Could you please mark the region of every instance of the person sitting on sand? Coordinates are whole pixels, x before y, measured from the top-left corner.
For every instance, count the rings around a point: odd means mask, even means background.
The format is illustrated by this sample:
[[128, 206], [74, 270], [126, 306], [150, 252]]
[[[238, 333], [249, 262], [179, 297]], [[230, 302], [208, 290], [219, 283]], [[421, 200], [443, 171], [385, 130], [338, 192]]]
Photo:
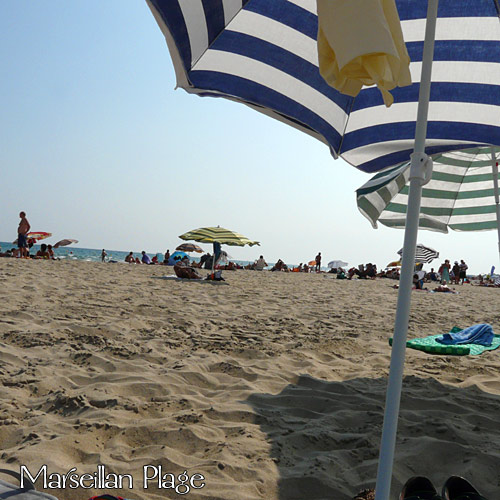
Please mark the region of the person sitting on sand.
[[159, 264], [158, 257], [156, 254], [155, 257], [154, 255], [151, 261], [151, 264]]
[[269, 265], [267, 263], [261, 254], [259, 258], [255, 262], [254, 269], [260, 271], [261, 271], [266, 267]]
[[145, 251], [141, 251], [142, 255], [141, 262], [144, 264], [150, 264], [152, 263], [150, 258], [146, 253]]
[[366, 278], [375, 279], [377, 272], [376, 266], [374, 264], [370, 263], [368, 263], [366, 267], [365, 274], [365, 276]]
[[49, 258], [53, 260], [56, 260], [53, 248], [51, 244], [49, 244], [47, 245], [47, 249], [49, 256]]
[[288, 268], [284, 262], [280, 259], [279, 259], [271, 269], [271, 271], [288, 271]]
[[428, 276], [428, 279], [431, 281], [438, 281], [438, 278], [436, 272], [435, 273], [434, 268], [431, 268], [431, 270]]
[[186, 256], [180, 260], [175, 263], [174, 267], [174, 271], [177, 277], [185, 279], [202, 279], [202, 278], [189, 263], [189, 258]]
[[418, 274], [414, 274], [413, 277], [413, 283], [414, 289], [421, 290], [423, 289], [423, 284]]
[[41, 246], [40, 250], [37, 251], [36, 256], [35, 258], [40, 259], [49, 259], [50, 257], [50, 255], [47, 249], [47, 245], [45, 244], [41, 244]]
[[[355, 267], [351, 268], [348, 272], [348, 279], [352, 279], [355, 275], [360, 279], [366, 279], [367, 277], [367, 270], [365, 270], [365, 266], [362, 264], [360, 265], [359, 265], [357, 269]], [[367, 268], [368, 270], [368, 265]]]
[[133, 252], [129, 252], [129, 254], [124, 258], [125, 262], [130, 263], [135, 263], [135, 258], [134, 260]]

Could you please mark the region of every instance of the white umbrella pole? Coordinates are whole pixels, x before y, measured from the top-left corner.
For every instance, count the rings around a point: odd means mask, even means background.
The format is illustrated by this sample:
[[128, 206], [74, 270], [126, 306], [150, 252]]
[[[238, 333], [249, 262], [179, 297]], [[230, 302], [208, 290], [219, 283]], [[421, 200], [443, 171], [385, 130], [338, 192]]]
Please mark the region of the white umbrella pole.
[[432, 172], [432, 165], [425, 154], [425, 141], [427, 129], [427, 120], [430, 92], [430, 86], [438, 3], [439, 0], [428, 0], [427, 17], [417, 118], [414, 151], [411, 157], [410, 183], [402, 261], [402, 268], [398, 296], [396, 316], [387, 391], [375, 496], [375, 500], [389, 500], [400, 401], [401, 393], [410, 307], [412, 283], [420, 209], [422, 185], [429, 180]]
[[500, 253], [500, 201], [499, 197], [498, 174], [498, 168], [495, 153], [492, 147], [491, 153], [492, 163], [494, 190], [495, 201], [496, 207], [497, 224], [498, 236], [498, 243], [499, 255]]

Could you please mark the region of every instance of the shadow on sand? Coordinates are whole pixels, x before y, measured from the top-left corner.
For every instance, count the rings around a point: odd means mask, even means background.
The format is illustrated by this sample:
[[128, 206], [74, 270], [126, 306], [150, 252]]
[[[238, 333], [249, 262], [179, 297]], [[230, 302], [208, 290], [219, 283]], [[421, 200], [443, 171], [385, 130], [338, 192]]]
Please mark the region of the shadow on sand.
[[[342, 382], [328, 382], [301, 375], [296, 384], [287, 386], [280, 394], [254, 394], [245, 402], [251, 405], [256, 415], [256, 422], [267, 436], [271, 449], [270, 453], [279, 470], [279, 500], [350, 500], [363, 488], [374, 487], [376, 475], [387, 379], [358, 378]], [[482, 391], [475, 386], [464, 388], [443, 385], [434, 379], [409, 376], [404, 381], [393, 477], [392, 497], [396, 498], [407, 479], [415, 474], [429, 477], [440, 492], [441, 486], [450, 475], [462, 475], [470, 481], [490, 500], [497, 499], [500, 488], [500, 397]]]

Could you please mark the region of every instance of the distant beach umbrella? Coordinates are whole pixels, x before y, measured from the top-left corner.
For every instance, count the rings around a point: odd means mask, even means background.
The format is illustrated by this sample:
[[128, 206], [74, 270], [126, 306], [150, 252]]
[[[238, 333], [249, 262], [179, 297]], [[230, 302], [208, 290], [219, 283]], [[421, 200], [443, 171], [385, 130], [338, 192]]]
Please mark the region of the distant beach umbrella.
[[183, 243], [176, 248], [176, 250], [188, 253], [191, 252], [203, 253], [204, 251], [202, 248], [197, 245], [190, 243]]
[[334, 260], [328, 263], [328, 267], [333, 269], [336, 268], [346, 267], [348, 264], [349, 263], [341, 260]]
[[37, 240], [37, 241], [42, 240], [48, 238], [52, 236], [52, 234], [53, 233], [40, 231], [41, 232], [29, 232], [26, 237], [29, 239], [29, 238]]
[[189, 257], [186, 252], [181, 251], [177, 251], [170, 255], [168, 262], [165, 263], [168, 265], [174, 265], [184, 257]]
[[233, 246], [243, 246], [247, 245], [252, 246], [261, 244], [257, 241], [253, 241], [242, 235], [233, 231], [218, 226], [216, 227], [208, 227], [196, 229], [179, 236], [182, 240], [192, 240], [204, 243], [214, 243], [225, 244]]
[[54, 245], [54, 248], [58, 248], [63, 246], [67, 246], [71, 244], [75, 244], [78, 243], [78, 240], [72, 239], [65, 239], [61, 240]]
[[[415, 259], [415, 263], [429, 263], [433, 260], [439, 257], [439, 252], [433, 249], [422, 244], [417, 244], [416, 248]], [[396, 252], [402, 256], [403, 252], [403, 248]]]
[[[37, 232], [31, 232], [27, 233], [26, 238], [28, 240], [33, 240], [34, 242], [48, 238], [52, 236], [52, 233], [48, 232], [39, 231]], [[18, 241], [18, 240], [17, 239], [12, 243], [17, 245]]]
[[177, 251], [170, 255], [170, 260], [175, 261], [180, 260], [185, 257], [187, 256], [188, 257], [187, 253], [186, 253], [182, 251]]
[[386, 268], [390, 268], [399, 267], [401, 266], [401, 260], [397, 260], [399, 261], [393, 261], [389, 263], [386, 267]]
[[221, 253], [221, 244], [225, 244], [233, 246], [241, 246], [250, 245], [248, 246], [260, 245], [259, 241], [253, 241], [242, 235], [233, 231], [218, 226], [216, 227], [206, 227], [193, 230], [179, 236], [181, 239], [188, 240], [192, 240], [205, 243], [212, 243], [214, 248], [214, 257], [212, 260], [212, 269], [214, 269], [216, 261], [218, 260]]

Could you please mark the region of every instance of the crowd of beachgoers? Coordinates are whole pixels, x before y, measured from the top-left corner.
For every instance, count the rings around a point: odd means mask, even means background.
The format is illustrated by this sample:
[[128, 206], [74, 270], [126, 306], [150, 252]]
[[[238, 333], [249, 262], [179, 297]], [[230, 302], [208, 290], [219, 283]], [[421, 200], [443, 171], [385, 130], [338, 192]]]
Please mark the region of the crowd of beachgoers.
[[[303, 273], [316, 273], [333, 274], [339, 280], [366, 279], [377, 279], [382, 278], [400, 280], [400, 266], [386, 267], [380, 271], [375, 263], [360, 264], [359, 266], [330, 268], [326, 271], [321, 266], [321, 252], [317, 255], [315, 259], [298, 265], [288, 265], [281, 259], [274, 263], [268, 264], [262, 255], [254, 261], [244, 266], [228, 260], [226, 252], [216, 257], [216, 262], [213, 266], [213, 255], [207, 252], [197, 260], [190, 258], [182, 252], [176, 252], [172, 254], [168, 250], [163, 254], [156, 254], [151, 257], [144, 251], [139, 253], [129, 252], [123, 261], [126, 263], [144, 265], [169, 265], [174, 267], [174, 271], [178, 277], [190, 279], [201, 279], [197, 269], [204, 269], [216, 271], [245, 269], [259, 271]], [[500, 280], [488, 274], [473, 276], [467, 275], [467, 265], [464, 260], [456, 261], [451, 265], [450, 260], [445, 259], [437, 270], [432, 266], [428, 271], [423, 270], [423, 264], [416, 264], [415, 273], [413, 280], [414, 288], [425, 290], [427, 284], [435, 284], [439, 286], [433, 290], [450, 292], [455, 291], [449, 286], [468, 284], [499, 288]], [[0, 251], [0, 257], [43, 259], [58, 260], [52, 245], [42, 243], [39, 250], [32, 252], [33, 242], [29, 242], [25, 255], [21, 255], [21, 249], [14, 247], [4, 252]], [[103, 248], [101, 255], [101, 262], [115, 262]]]
[[[294, 266], [289, 266], [281, 259], [272, 265], [268, 264], [262, 255], [252, 263], [245, 266], [230, 261], [226, 252], [220, 250], [212, 255], [208, 252], [203, 254], [198, 261], [189, 258], [186, 253], [177, 251], [172, 254], [167, 250], [160, 261], [161, 253], [150, 257], [144, 250], [137, 256], [131, 250], [124, 259], [126, 263], [143, 265], [172, 265], [177, 277], [188, 279], [203, 279], [196, 270], [201, 268], [212, 270], [211, 279], [222, 279], [219, 271], [245, 269], [258, 271], [308, 273], [313, 272], [335, 274], [337, 279], [370, 279], [385, 278], [399, 280], [400, 276], [400, 266], [391, 266], [379, 271], [376, 264], [368, 263], [347, 269], [341, 266], [335, 267], [329, 264], [329, 271], [324, 271], [321, 266], [322, 256], [320, 251], [313, 260]], [[418, 262], [415, 266], [415, 273], [413, 277], [413, 285], [415, 289], [426, 290], [425, 283], [437, 283], [440, 285], [433, 291], [454, 292], [448, 285], [457, 285], [471, 282], [471, 277], [467, 275], [468, 266], [463, 259], [455, 261], [452, 267], [449, 259], [445, 259], [436, 272], [433, 267], [427, 272], [423, 270], [423, 264]], [[5, 252], [0, 251], [0, 257], [57, 260], [52, 245], [42, 243], [36, 253], [31, 252], [36, 240], [29, 238], [30, 225], [24, 212], [19, 212], [20, 220], [18, 231], [17, 247], [13, 247]], [[500, 278], [490, 275], [473, 277], [476, 285], [494, 287], [500, 287]], [[109, 257], [105, 249], [101, 249], [101, 262], [116, 262]]]

